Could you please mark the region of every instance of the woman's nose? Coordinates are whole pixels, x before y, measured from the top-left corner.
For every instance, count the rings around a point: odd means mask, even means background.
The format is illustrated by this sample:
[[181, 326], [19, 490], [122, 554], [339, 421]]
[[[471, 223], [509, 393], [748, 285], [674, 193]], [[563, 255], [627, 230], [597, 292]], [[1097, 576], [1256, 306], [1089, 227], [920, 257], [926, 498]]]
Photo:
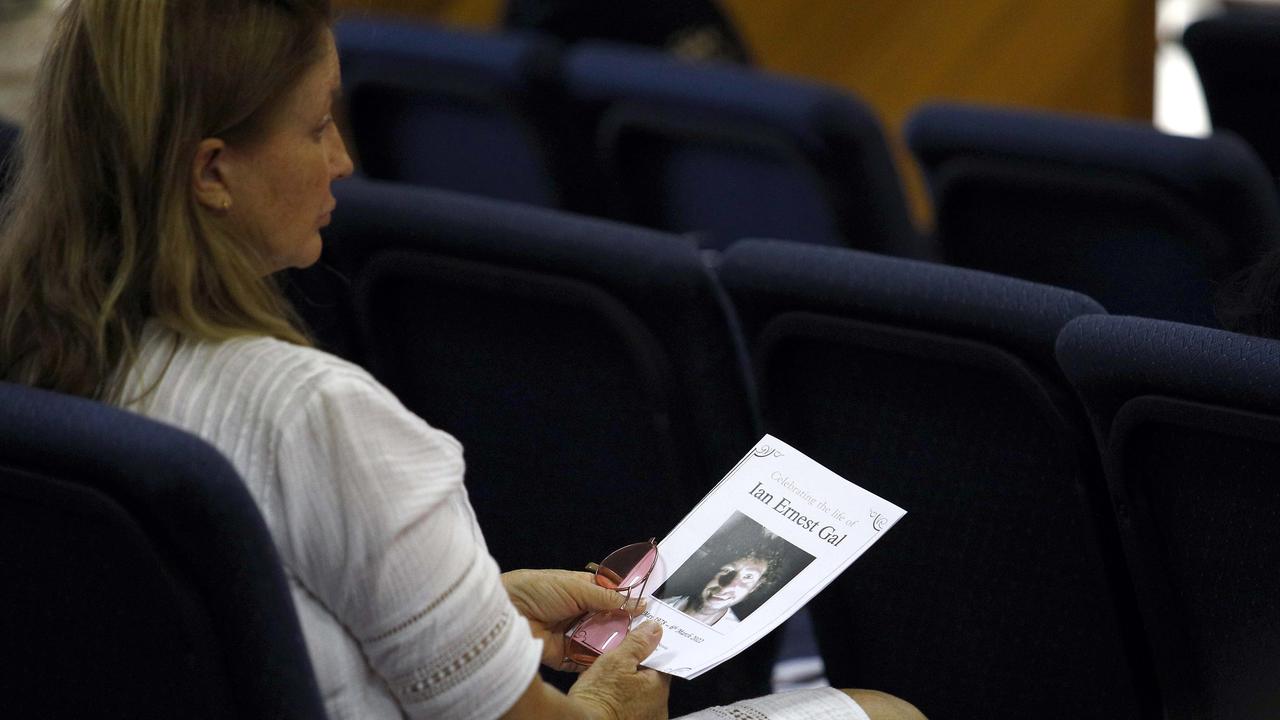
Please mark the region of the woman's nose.
[[353, 162], [348, 152], [344, 141], [340, 134], [335, 133], [336, 141], [336, 146], [331, 161], [333, 175], [334, 179], [341, 179], [350, 176], [354, 170]]

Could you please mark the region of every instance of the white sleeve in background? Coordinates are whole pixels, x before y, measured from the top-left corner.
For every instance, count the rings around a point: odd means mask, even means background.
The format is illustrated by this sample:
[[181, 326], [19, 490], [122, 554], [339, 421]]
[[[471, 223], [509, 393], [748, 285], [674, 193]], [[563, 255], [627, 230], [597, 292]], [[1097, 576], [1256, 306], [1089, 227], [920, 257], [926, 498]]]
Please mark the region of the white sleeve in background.
[[832, 688], [818, 688], [775, 694], [738, 702], [728, 706], [710, 708], [682, 717], [676, 720], [870, 720], [858, 703], [843, 692]]
[[[410, 718], [496, 718], [511, 707], [530, 683], [539, 664], [540, 646], [505, 594], [496, 562], [489, 556], [464, 490], [462, 450], [457, 441], [408, 412], [386, 389], [359, 373], [326, 373], [311, 392], [296, 396], [300, 407], [281, 414], [291, 420], [281, 429], [277, 447], [279, 542], [299, 583], [353, 636], [368, 663]], [[323, 673], [328, 647], [310, 647], [318, 672]], [[343, 656], [335, 647], [331, 657]]]

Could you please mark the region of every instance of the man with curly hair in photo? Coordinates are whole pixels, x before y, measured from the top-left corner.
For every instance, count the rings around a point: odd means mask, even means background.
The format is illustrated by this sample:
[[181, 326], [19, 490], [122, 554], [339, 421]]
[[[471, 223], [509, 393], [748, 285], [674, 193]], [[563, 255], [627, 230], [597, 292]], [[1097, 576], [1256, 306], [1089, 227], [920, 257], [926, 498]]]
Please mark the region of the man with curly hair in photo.
[[763, 540], [753, 547], [746, 547], [722, 555], [726, 559], [696, 594], [676, 596], [662, 599], [667, 604], [706, 625], [726, 631], [737, 625], [741, 621], [732, 609], [753, 594], [771, 588], [780, 577], [784, 557], [775, 543]]

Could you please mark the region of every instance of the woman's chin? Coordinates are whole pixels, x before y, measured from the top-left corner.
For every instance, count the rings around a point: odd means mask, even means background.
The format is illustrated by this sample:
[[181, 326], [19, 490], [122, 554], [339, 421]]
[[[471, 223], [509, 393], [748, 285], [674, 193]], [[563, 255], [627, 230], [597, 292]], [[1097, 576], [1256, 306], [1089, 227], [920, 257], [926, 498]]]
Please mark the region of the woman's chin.
[[303, 269], [311, 266], [318, 262], [321, 256], [323, 246], [322, 239], [317, 231], [301, 250], [289, 265], [290, 268]]

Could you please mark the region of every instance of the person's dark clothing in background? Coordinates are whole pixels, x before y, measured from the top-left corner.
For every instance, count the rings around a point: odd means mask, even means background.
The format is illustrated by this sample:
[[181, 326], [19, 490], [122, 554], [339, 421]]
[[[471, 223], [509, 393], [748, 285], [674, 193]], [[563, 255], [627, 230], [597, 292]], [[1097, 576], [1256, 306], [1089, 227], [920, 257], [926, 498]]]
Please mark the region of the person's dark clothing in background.
[[699, 60], [712, 59], [749, 63], [749, 55], [741, 39], [729, 20], [711, 0], [643, 0], [632, 2], [621, 0], [508, 0], [504, 21], [506, 28], [536, 30], [559, 38], [567, 43], [593, 39], [639, 44], [664, 49], [682, 57]]

